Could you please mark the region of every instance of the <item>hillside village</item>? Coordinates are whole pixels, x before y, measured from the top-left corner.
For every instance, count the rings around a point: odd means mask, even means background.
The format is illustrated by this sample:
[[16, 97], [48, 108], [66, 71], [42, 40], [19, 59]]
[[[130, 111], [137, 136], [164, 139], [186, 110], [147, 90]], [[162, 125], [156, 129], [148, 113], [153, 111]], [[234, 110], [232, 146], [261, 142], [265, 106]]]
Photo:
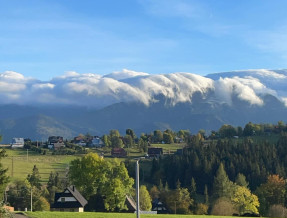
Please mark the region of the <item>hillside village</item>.
[[[131, 129], [126, 129], [126, 136], [121, 136], [117, 130], [111, 130], [109, 134], [100, 137], [80, 134], [71, 140], [67, 140], [60, 136], [49, 136], [46, 142], [39, 142], [21, 138], [13, 138], [8, 152], [26, 152], [35, 157], [39, 157], [43, 160], [50, 157], [70, 156], [74, 158], [65, 171], [51, 171], [49, 178], [45, 181], [41, 179], [41, 169], [35, 164], [32, 170], [26, 177], [26, 183], [18, 179], [13, 179], [8, 186], [7, 199], [7, 204], [21, 210], [29, 209], [29, 183], [33, 186], [35, 197], [35, 203], [32, 210], [71, 211], [114, 211], [131, 212], [135, 211], [135, 194], [134, 190], [135, 168], [135, 158], [142, 157], [140, 172], [140, 182], [144, 198], [140, 200], [150, 205], [146, 207], [142, 206], [142, 210], [150, 210], [157, 213], [208, 214], [242, 215], [246, 214], [255, 215], [268, 213], [279, 205], [284, 208], [283, 200], [285, 197], [279, 195], [277, 200], [268, 200], [265, 192], [271, 184], [277, 186], [285, 194], [285, 180], [287, 165], [277, 165], [284, 162], [287, 155], [287, 127], [281, 120], [277, 125], [247, 123], [244, 128], [224, 125], [217, 131], [212, 131], [209, 136], [202, 130], [192, 135], [187, 129], [176, 132], [169, 130], [162, 131], [156, 130], [150, 134], [142, 134], [138, 138]], [[112, 181], [123, 181], [119, 200], [121, 207], [106, 202], [108, 197], [113, 198], [113, 192], [106, 193], [108, 187], [115, 191], [116, 187], [106, 180], [101, 180], [104, 174]], [[242, 190], [244, 195], [253, 199], [253, 210], [247, 209], [236, 209], [238, 204], [232, 199]], [[98, 191], [89, 191], [94, 183], [93, 178], [98, 178]], [[97, 169], [102, 169], [89, 179], [85, 176]], [[19, 188], [28, 190], [24, 193], [20, 194], [14, 191]], [[108, 169], [113, 169], [122, 173], [112, 174]], [[27, 198], [27, 201], [19, 202], [18, 197]], [[177, 198], [178, 194], [187, 196], [183, 199]], [[73, 206], [68, 203], [72, 198]], [[234, 208], [226, 211], [226, 207]], [[178, 202], [175, 209], [174, 201]], [[251, 154], [257, 153], [256, 158]], [[270, 158], [271, 154], [277, 158]], [[250, 204], [244, 203], [249, 208]], [[7, 159], [3, 156], [2, 161]], [[84, 168], [79, 166], [90, 166]]]

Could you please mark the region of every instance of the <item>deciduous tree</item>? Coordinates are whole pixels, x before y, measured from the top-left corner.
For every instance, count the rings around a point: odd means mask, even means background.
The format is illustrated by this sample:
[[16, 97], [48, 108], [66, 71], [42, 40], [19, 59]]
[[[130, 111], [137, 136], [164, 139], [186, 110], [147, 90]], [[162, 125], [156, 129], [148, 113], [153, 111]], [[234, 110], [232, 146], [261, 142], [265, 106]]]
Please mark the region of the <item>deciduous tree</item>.
[[106, 210], [110, 211], [121, 210], [126, 208], [125, 203], [125, 198], [127, 193], [128, 195], [132, 187], [133, 182], [134, 182], [132, 178], [130, 178], [124, 164], [118, 161], [107, 161], [101, 158], [95, 153], [89, 153], [80, 159], [72, 160], [69, 173], [69, 177], [71, 181], [81, 192], [88, 199], [93, 195], [99, 194], [104, 197], [104, 203]]
[[146, 187], [147, 186], [141, 185], [140, 188], [139, 193], [140, 191], [140, 206], [141, 210], [146, 211], [150, 211], [152, 207], [151, 198], [151, 197]]
[[240, 215], [242, 215], [245, 213], [251, 213], [258, 214], [258, 210], [259, 204], [258, 198], [256, 195], [252, 194], [248, 188], [241, 186], [237, 186], [235, 189], [235, 191], [231, 199], [232, 201], [232, 202], [237, 209]]

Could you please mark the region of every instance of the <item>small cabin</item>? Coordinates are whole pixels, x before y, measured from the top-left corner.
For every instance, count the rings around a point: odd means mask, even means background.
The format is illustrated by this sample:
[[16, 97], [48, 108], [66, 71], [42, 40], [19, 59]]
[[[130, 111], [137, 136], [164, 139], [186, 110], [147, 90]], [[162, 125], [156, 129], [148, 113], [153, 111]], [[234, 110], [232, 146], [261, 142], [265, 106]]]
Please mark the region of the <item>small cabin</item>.
[[113, 148], [111, 152], [111, 155], [114, 157], [126, 157], [127, 156], [127, 152], [122, 148]]
[[148, 148], [148, 156], [151, 157], [158, 157], [163, 154], [163, 149], [161, 148]]
[[66, 188], [63, 192], [59, 193], [55, 193], [55, 198], [54, 203], [55, 204], [51, 205], [51, 211], [71, 212], [84, 212], [84, 206], [88, 203], [87, 201], [73, 185], [71, 186]]

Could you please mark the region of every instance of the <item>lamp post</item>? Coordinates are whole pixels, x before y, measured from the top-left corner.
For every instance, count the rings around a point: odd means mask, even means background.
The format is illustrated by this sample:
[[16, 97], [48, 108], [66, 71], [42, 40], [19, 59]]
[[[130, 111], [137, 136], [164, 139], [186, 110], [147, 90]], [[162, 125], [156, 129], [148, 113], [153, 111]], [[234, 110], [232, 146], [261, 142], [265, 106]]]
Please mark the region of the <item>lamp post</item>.
[[142, 157], [134, 159], [136, 160], [136, 214], [137, 216], [135, 217], [139, 218], [140, 216], [140, 207], [139, 192], [139, 161], [145, 157]]

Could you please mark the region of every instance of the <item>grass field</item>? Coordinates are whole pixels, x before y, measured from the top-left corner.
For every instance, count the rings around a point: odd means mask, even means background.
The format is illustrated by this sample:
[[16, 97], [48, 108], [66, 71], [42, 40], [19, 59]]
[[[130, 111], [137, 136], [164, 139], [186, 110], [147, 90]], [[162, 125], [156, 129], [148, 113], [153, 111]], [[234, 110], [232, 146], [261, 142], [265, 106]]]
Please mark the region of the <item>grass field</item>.
[[71, 161], [80, 156], [62, 155], [43, 155], [36, 153], [32, 151], [29, 151], [27, 159], [27, 151], [20, 149], [16, 149], [14, 150], [10, 149], [6, 149], [7, 154], [8, 156], [1, 161], [4, 167], [8, 168], [8, 174], [12, 181], [16, 179], [23, 179], [27, 177], [27, 175], [32, 173], [33, 166], [36, 165], [39, 170], [41, 177], [41, 182], [47, 182], [51, 171], [55, 172], [56, 171], [60, 173], [60, 176], [64, 176], [67, 168], [70, 162]]
[[[27, 215], [31, 218], [53, 218], [57, 217], [58, 218], [68, 218], [72, 217], [79, 218], [135, 218], [137, 214], [127, 213], [104, 213], [86, 212], [82, 213], [64, 212], [26, 212]], [[140, 217], [145, 218], [174, 218], [178, 217], [185, 218], [233, 218], [230, 216], [221, 216], [201, 215], [187, 215], [167, 214], [153, 214], [155, 215], [149, 214], [141, 214]]]
[[[41, 177], [41, 182], [44, 183], [48, 182], [49, 175], [52, 171], [60, 173], [60, 177], [64, 177], [70, 162], [76, 158], [83, 156], [84, 155], [52, 155], [50, 151], [45, 155], [40, 154], [29, 150], [27, 156], [27, 150], [23, 149], [13, 149], [7, 148], [6, 152], [8, 156], [2, 160], [2, 164], [3, 164], [5, 168], [8, 168], [8, 174], [12, 182], [16, 179], [26, 179], [27, 175], [32, 173], [33, 166], [36, 165], [39, 170]], [[152, 144], [152, 147], [163, 147], [164, 154], [173, 153], [178, 149], [182, 148], [185, 144]], [[119, 159], [123, 161], [127, 158], [133, 159], [134, 158], [144, 156], [146, 152], [139, 152], [137, 148], [130, 148], [128, 157]], [[113, 159], [110, 155], [110, 149], [91, 149], [91, 152], [104, 153], [106, 159]], [[142, 169], [149, 173], [149, 164], [142, 163]], [[149, 162], [148, 160], [145, 161]]]

